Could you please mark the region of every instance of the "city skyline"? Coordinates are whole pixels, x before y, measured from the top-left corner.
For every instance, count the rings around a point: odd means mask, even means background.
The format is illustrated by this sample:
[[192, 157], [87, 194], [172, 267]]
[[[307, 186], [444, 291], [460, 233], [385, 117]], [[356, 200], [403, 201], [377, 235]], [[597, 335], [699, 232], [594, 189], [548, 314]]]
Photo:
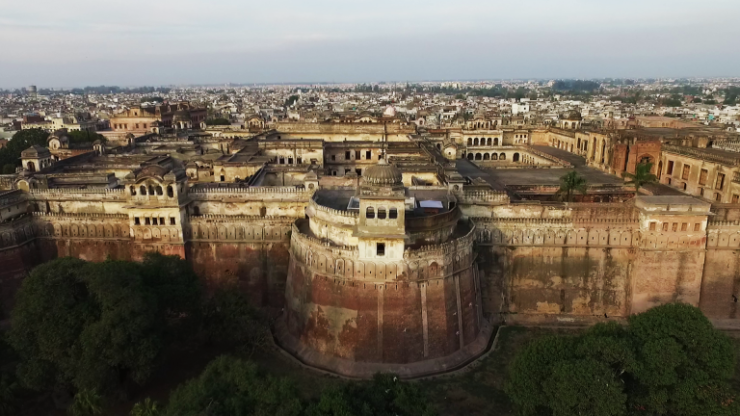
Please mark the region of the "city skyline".
[[43, 1], [32, 11], [1, 1], [0, 38], [8, 40], [0, 64], [0, 88], [17, 88], [31, 84], [56, 88], [93, 85], [182, 85], [316, 82], [331, 83], [482, 79], [733, 77], [740, 60], [732, 42], [740, 33], [731, 20], [740, 13], [740, 4], [726, 0], [713, 0], [701, 12], [689, 1], [625, 1], [617, 9], [579, 0], [567, 0], [556, 3], [534, 0], [522, 4], [466, 1], [454, 3], [408, 1], [402, 4], [380, 1], [368, 7], [327, 0], [307, 4], [290, 1], [266, 5], [222, 1], [211, 7], [197, 1], [146, 3], [138, 0], [127, 3], [127, 7], [74, 0], [62, 3]]

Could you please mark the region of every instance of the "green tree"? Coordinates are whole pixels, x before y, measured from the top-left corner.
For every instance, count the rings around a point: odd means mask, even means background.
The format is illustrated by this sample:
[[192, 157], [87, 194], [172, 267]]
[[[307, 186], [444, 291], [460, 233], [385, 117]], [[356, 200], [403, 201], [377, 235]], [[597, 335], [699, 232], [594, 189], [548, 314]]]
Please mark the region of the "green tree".
[[100, 134], [95, 132], [83, 131], [71, 131], [67, 133], [71, 144], [90, 143], [97, 141], [95, 140], [99, 140], [102, 142], [107, 142], [106, 137]]
[[291, 95], [286, 99], [284, 103], [284, 107], [289, 107], [291, 106], [298, 101], [299, 97], [298, 95]]
[[207, 338], [212, 343], [224, 346], [238, 346], [250, 354], [261, 348], [269, 347], [271, 336], [267, 319], [255, 309], [245, 295], [241, 293], [237, 287], [228, 286], [218, 289], [205, 303], [204, 308], [203, 324]]
[[[170, 341], [177, 315], [186, 317], [193, 306], [184, 306], [185, 299], [195, 299], [191, 293], [194, 289], [183, 289], [182, 285], [191, 285], [189, 277], [165, 283], [182, 269], [178, 262], [160, 255], [147, 257], [143, 264], [119, 261], [88, 263], [78, 259], [62, 258], [39, 266], [23, 281], [12, 316], [13, 324], [9, 333], [9, 342], [19, 354], [18, 376], [23, 385], [36, 390], [50, 389], [75, 391], [94, 390], [105, 396], [120, 388], [129, 380], [142, 384], [148, 378], [157, 362], [163, 347]], [[155, 272], [163, 275], [155, 278], [150, 275]]]
[[639, 194], [639, 189], [645, 185], [648, 184], [657, 182], [657, 176], [651, 173], [651, 171], [653, 164], [648, 162], [649, 163], [639, 163], [635, 168], [635, 173], [624, 172], [622, 177], [629, 179], [625, 184], [629, 186], [630, 185], [634, 187], [636, 194]]
[[596, 325], [578, 336], [552, 336], [535, 340], [517, 355], [510, 368], [510, 373], [505, 390], [521, 415], [579, 415], [612, 416], [628, 414], [698, 416], [724, 416], [737, 415], [739, 411], [737, 392], [732, 392], [728, 383], [735, 369], [735, 352], [729, 338], [715, 329], [697, 307], [681, 304], [667, 304], [630, 317], [626, 329], [614, 323]]
[[575, 171], [572, 171], [560, 177], [560, 187], [555, 195], [564, 196], [567, 202], [571, 202], [573, 192], [579, 192], [585, 195], [587, 191], [587, 180]]
[[72, 404], [69, 409], [69, 413], [74, 416], [92, 416], [102, 414], [102, 406], [103, 400], [100, 394], [99, 394], [94, 390], [89, 390], [85, 389], [78, 392], [75, 396]]
[[134, 405], [130, 413], [130, 416], [161, 416], [161, 410], [158, 403], [147, 397], [143, 402], [139, 402]]
[[15, 172], [16, 167], [14, 164], [8, 163], [3, 166], [2, 173], [5, 174], [14, 174]]
[[46, 141], [49, 135], [50, 134], [40, 129], [25, 129], [17, 132], [8, 142], [4, 148], [0, 149], [0, 166], [11, 164], [15, 167], [20, 165], [19, 157], [20, 159], [21, 152], [34, 145], [46, 146]]
[[324, 391], [318, 402], [310, 405], [306, 412], [306, 416], [431, 416], [436, 415], [436, 411], [429, 404], [429, 400], [421, 389], [415, 384], [399, 380], [397, 376], [390, 374], [376, 374], [372, 381], [354, 382], [344, 383], [338, 387]]
[[172, 393], [163, 415], [168, 416], [197, 416], [201, 415], [218, 416], [247, 415], [272, 416], [299, 416], [303, 410], [296, 387], [287, 379], [262, 374], [254, 363], [232, 357], [222, 356], [211, 362], [200, 376], [181, 385]]
[[667, 304], [630, 317], [628, 331], [636, 353], [636, 364], [630, 373], [634, 380], [628, 387], [631, 407], [653, 415], [716, 416], [740, 414], [737, 394], [732, 392], [728, 384], [735, 370], [736, 358], [732, 342], [726, 335], [715, 329], [698, 308], [683, 304]]
[[230, 125], [231, 123], [228, 119], [224, 118], [212, 118], [214, 119], [210, 119], [206, 120], [206, 125], [210, 126], [213, 125]]
[[19, 387], [12, 374], [5, 372], [0, 372], [0, 416], [11, 416], [17, 409], [17, 395]]

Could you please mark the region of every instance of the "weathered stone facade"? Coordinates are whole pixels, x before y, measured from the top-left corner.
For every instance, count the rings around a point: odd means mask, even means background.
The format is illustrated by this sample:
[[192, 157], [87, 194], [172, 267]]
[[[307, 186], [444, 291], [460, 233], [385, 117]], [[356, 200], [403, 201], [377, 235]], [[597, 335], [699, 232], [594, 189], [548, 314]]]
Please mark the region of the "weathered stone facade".
[[[245, 141], [244, 136], [198, 138], [145, 136], [108, 150], [104, 148], [58, 161], [47, 160], [45, 151], [26, 155], [37, 170], [3, 178], [0, 207], [0, 302], [7, 311], [24, 276], [37, 264], [64, 255], [95, 261], [114, 259], [137, 260], [151, 250], [186, 258], [208, 287], [236, 284], [255, 304], [283, 314], [274, 327], [279, 344], [309, 364], [356, 377], [390, 369], [408, 377], [444, 371], [463, 365], [486, 348], [492, 325], [500, 322], [582, 324], [620, 319], [662, 303], [680, 301], [696, 305], [717, 322], [737, 322], [740, 291], [740, 211], [736, 200], [736, 160], [712, 151], [666, 144], [657, 149], [661, 182], [687, 183], [688, 195], [599, 198], [597, 203], [570, 203], [516, 199], [516, 192], [490, 186], [484, 179], [463, 177], [450, 159], [461, 159], [487, 153], [491, 169], [567, 168], [571, 163], [532, 145], [545, 145], [583, 156], [589, 166], [613, 173], [630, 160], [639, 160], [640, 151], [620, 152], [619, 145], [635, 146], [609, 134], [574, 129], [511, 127], [492, 122], [432, 133], [408, 133], [409, 126], [289, 123]], [[174, 157], [155, 145], [162, 141], [188, 152]], [[506, 166], [495, 166], [491, 154], [506, 154]], [[607, 192], [623, 195], [621, 185]], [[423, 208], [419, 201], [440, 202]], [[691, 165], [685, 180], [682, 166]], [[718, 174], [726, 175], [718, 189]], [[699, 193], [703, 186], [713, 195]]]

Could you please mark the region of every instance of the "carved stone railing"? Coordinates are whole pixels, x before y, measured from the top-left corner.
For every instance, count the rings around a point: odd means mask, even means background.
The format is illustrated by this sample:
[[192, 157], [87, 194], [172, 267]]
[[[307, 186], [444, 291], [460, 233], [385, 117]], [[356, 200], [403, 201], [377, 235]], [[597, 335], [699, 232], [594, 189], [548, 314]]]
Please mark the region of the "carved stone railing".
[[222, 187], [210, 186], [208, 187], [196, 187], [190, 188], [188, 192], [191, 194], [236, 193], [248, 193], [252, 194], [256, 193], [293, 194], [299, 194], [303, 193], [310, 194], [313, 192], [302, 187], [290, 186], [262, 187], [256, 187], [224, 186]]
[[50, 188], [48, 189], [30, 189], [29, 193], [32, 195], [64, 194], [89, 194], [112, 195], [125, 195], [125, 189], [121, 188], [116, 188], [114, 189], [108, 188]]
[[505, 204], [510, 202], [510, 199], [507, 193], [502, 191], [486, 190], [469, 190], [465, 189], [461, 192], [456, 192], [454, 193], [460, 203], [478, 203], [495, 202]]

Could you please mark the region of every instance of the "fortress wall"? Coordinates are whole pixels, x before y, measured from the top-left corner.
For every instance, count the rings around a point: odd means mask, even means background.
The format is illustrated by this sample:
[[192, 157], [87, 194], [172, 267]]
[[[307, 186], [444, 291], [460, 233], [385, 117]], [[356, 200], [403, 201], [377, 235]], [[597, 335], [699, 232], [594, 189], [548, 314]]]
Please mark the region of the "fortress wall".
[[289, 257], [287, 242], [225, 242], [194, 241], [186, 244], [185, 249], [185, 255], [192, 265], [196, 273], [201, 276], [208, 290], [213, 290], [219, 287], [236, 286], [245, 294], [255, 306], [273, 307], [277, 308], [282, 307], [284, 300], [284, 289]]
[[638, 222], [630, 219], [631, 208], [601, 207], [594, 210], [594, 204], [575, 204], [565, 207], [543, 206], [524, 206], [494, 207], [494, 214], [499, 218], [475, 218], [481, 275], [484, 315], [497, 320], [500, 311], [511, 312], [506, 319], [512, 322], [530, 323], [560, 321], [590, 321], [604, 316], [623, 317], [629, 315], [635, 245], [639, 243]]
[[0, 317], [7, 317], [13, 307], [15, 294], [20, 287], [23, 280], [30, 271], [34, 267], [41, 262], [39, 246], [37, 248], [37, 241], [32, 241], [13, 247], [7, 247], [0, 250], [0, 287]]
[[738, 210], [722, 208], [718, 210], [717, 218], [708, 224], [708, 232], [706, 244], [706, 253], [701, 284], [701, 292], [699, 304], [704, 313], [711, 318], [720, 319], [739, 319], [738, 312], [740, 301], [735, 300], [740, 297], [740, 224], [734, 219], [726, 220], [727, 216], [733, 214]]
[[[448, 356], [476, 339], [479, 331], [475, 300], [476, 294], [471, 269], [445, 278], [419, 282], [389, 281], [383, 282], [339, 279], [313, 271], [294, 256], [291, 260], [286, 293], [286, 311], [288, 332], [304, 344], [322, 355], [333, 356], [359, 362], [409, 363]], [[459, 285], [459, 307], [457, 284]]]
[[586, 317], [609, 315], [623, 317], [629, 315], [630, 268], [629, 264], [632, 257], [630, 248], [590, 247], [519, 247], [506, 247], [505, 261], [506, 291], [509, 303], [509, 311], [516, 313], [515, 320], [522, 320], [523, 315], [528, 315], [525, 320], [539, 320], [547, 317], [541, 315], [552, 315]]
[[728, 248], [721, 249], [717, 248], [707, 250], [704, 264], [699, 305], [702, 310], [708, 317], [718, 319], [736, 319], [740, 318], [738, 302], [731, 296], [740, 297], [740, 250]]
[[634, 287], [632, 293], [632, 306], [631, 313], [640, 313], [652, 307], [671, 302], [681, 302], [699, 306], [705, 257], [704, 250], [643, 250], [637, 251], [634, 264]]

